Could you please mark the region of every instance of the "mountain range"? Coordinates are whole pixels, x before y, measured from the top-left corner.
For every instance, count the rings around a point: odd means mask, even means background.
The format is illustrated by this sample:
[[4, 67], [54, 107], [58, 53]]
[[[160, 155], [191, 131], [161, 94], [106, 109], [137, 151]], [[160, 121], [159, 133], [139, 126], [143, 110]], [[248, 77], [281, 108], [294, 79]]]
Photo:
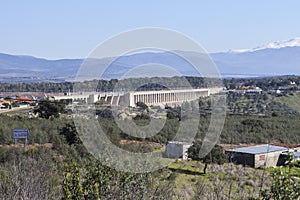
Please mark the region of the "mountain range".
[[[217, 67], [220, 73], [224, 77], [256, 77], [265, 76], [288, 75], [300, 75], [300, 38], [296, 38], [291, 40], [275, 42], [251, 49], [231, 50], [227, 52], [211, 53], [210, 55]], [[11, 55], [0, 53], [0, 82], [25, 82], [48, 81], [59, 82], [74, 79], [84, 59], [70, 59], [50, 60], [28, 56]], [[195, 75], [195, 71], [187, 62], [182, 59], [178, 59], [178, 56], [168, 52], [144, 52], [120, 57], [115, 61], [114, 58], [94, 59], [89, 64], [95, 67], [114, 61], [110, 66], [103, 77], [107, 79], [114, 78], [118, 78], [130, 70], [135, 66], [147, 63], [158, 63], [162, 65], [172, 66], [173, 69], [184, 75], [191, 76]], [[191, 57], [195, 56], [195, 52], [183, 52], [187, 57]], [[163, 76], [167, 75], [167, 71], [166, 74], [160, 74]], [[157, 77], [157, 74], [152, 75]]]

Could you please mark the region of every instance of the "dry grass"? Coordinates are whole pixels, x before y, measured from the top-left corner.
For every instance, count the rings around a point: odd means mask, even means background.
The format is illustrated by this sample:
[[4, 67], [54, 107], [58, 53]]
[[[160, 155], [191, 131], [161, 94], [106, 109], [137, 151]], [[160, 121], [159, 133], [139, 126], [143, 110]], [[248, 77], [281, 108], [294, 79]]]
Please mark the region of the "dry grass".
[[[198, 173], [203, 169], [203, 164], [194, 162], [182, 163], [172, 164], [171, 168], [176, 175], [175, 184], [175, 195], [174, 199], [202, 199], [206, 200], [215, 199], [248, 199], [252, 197], [258, 197], [261, 188], [269, 187], [271, 180], [270, 173], [267, 171], [245, 167], [238, 165], [229, 164], [221, 165], [209, 165], [207, 172], [207, 174]], [[173, 169], [177, 166], [177, 170]], [[190, 173], [186, 172], [190, 169]]]

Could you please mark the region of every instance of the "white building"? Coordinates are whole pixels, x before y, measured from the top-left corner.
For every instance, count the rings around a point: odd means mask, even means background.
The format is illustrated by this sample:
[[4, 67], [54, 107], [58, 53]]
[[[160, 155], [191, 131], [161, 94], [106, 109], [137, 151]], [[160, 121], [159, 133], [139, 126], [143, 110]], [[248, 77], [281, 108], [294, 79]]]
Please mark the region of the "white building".
[[171, 141], [167, 143], [165, 152], [165, 156], [168, 158], [174, 158], [178, 159], [187, 160], [188, 158], [188, 153], [187, 155], [188, 148], [192, 145], [191, 143], [183, 142], [173, 141]]

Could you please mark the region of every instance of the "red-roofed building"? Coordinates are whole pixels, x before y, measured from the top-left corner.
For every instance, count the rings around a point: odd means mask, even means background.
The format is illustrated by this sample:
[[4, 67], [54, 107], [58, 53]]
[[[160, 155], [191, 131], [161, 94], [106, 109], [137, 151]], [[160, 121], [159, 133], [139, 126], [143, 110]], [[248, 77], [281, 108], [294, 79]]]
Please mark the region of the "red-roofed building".
[[18, 96], [12, 100], [15, 102], [19, 102], [17, 103], [26, 102], [31, 103], [32, 101], [32, 99], [30, 98], [19, 96]]

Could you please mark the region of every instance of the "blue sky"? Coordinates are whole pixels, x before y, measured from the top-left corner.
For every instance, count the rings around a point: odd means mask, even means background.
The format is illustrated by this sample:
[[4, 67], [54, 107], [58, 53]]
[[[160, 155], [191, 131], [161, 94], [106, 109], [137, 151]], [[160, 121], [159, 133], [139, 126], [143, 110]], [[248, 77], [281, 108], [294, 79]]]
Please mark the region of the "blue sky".
[[49, 1], [29, 0], [25, 1], [3, 0], [0, 4], [0, 52], [4, 53], [28, 55], [52, 59], [65, 58], [84, 58], [100, 43], [111, 36], [130, 29], [142, 27], [159, 27], [173, 29], [189, 36], [198, 42], [209, 52], [215, 52], [226, 51], [230, 49], [251, 48], [270, 42], [300, 37], [299, 13], [300, 1], [296, 0], [285, 1], [267, 0], [251, 0], [246, 1], [234, 0], [192, 0], [188, 1], [162, 0], [143, 1], [139, 0], [117, 1], [88, 1], [66, 0], [62, 1], [54, 0]]

